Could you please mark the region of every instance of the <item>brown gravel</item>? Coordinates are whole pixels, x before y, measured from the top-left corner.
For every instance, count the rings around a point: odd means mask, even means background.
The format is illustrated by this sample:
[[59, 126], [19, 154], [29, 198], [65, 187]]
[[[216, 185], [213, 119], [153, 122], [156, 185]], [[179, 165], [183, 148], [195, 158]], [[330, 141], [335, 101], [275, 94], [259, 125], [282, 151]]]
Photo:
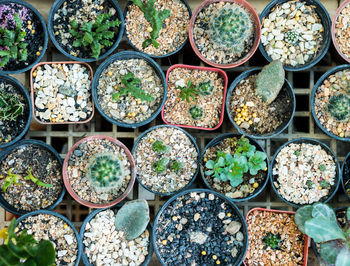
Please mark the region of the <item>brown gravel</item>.
[[342, 10], [339, 15], [336, 21], [335, 26], [335, 38], [340, 50], [346, 57], [350, 58], [350, 4], [348, 3]]

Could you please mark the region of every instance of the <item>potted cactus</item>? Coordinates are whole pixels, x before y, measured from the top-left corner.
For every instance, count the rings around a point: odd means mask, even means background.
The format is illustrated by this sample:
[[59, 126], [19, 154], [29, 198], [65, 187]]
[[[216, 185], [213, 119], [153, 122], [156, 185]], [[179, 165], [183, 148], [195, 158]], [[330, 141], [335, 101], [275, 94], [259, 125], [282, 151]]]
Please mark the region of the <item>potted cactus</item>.
[[140, 265], [144, 266], [148, 265], [153, 253], [153, 248], [151, 239], [152, 229], [150, 222], [149, 208], [146, 200], [135, 200], [127, 202], [120, 208], [95, 210], [85, 219], [80, 231], [80, 236], [84, 245], [82, 259], [85, 265], [110, 265], [114, 264], [133, 265]]
[[65, 186], [72, 197], [81, 204], [93, 208], [103, 208], [112, 206], [118, 203], [126, 197], [132, 189], [135, 179], [135, 164], [132, 156], [129, 150], [121, 142], [111, 137], [99, 135], [84, 138], [74, 144], [67, 154], [63, 164], [63, 178]]

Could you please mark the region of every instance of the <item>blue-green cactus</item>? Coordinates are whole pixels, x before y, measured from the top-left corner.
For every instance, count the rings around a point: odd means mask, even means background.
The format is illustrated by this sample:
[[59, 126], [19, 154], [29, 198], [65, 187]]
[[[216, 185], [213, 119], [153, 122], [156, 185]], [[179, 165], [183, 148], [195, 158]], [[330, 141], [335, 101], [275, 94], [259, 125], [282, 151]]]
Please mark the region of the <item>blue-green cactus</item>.
[[202, 117], [203, 115], [203, 110], [202, 108], [197, 106], [197, 105], [194, 106], [189, 109], [189, 112], [194, 120], [196, 120]]
[[297, 43], [299, 39], [299, 34], [296, 32], [291, 30], [291, 31], [286, 32], [284, 35], [284, 40], [287, 42], [291, 44], [297, 44]]
[[347, 95], [341, 94], [337, 94], [339, 95], [335, 95], [330, 98], [329, 103], [327, 107], [329, 113], [335, 118], [339, 121], [343, 121], [349, 119], [350, 117], [350, 99]]

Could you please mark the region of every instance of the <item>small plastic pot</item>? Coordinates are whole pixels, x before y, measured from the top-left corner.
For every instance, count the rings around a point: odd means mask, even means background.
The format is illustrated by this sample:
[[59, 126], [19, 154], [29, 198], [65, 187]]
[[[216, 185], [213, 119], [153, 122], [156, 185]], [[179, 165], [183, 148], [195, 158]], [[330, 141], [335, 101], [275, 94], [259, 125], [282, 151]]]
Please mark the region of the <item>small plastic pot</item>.
[[[146, 55], [153, 58], [163, 58], [168, 57], [175, 54], [181, 50], [186, 44], [188, 42], [188, 38], [184, 41], [180, 47], [174, 51], [163, 55], [156, 55], [148, 54], [137, 48], [131, 41], [128, 37], [126, 27], [125, 28], [125, 37], [130, 46], [138, 52], [142, 54]], [[192, 15], [191, 9], [189, 5], [186, 0], [179, 0], [185, 5], [188, 10], [189, 14], [189, 17], [193, 16]], [[125, 9], [123, 14], [124, 16], [125, 19], [127, 14], [129, 6], [134, 3], [132, 1], [128, 1]]]
[[[16, 74], [25, 72], [32, 68], [35, 65], [40, 62], [44, 55], [46, 51], [48, 43], [48, 34], [46, 24], [44, 19], [37, 9], [35, 8], [30, 4], [24, 1], [20, 0], [2, 0], [0, 4], [2, 5], [5, 4], [12, 4], [10, 3], [18, 4], [24, 6], [29, 9], [37, 16], [40, 21], [42, 27], [43, 33], [43, 38], [42, 51], [40, 51], [40, 55], [38, 56], [34, 62], [22, 69], [5, 71], [4, 70], [0, 70], [1, 75], [2, 74]], [[30, 47], [28, 47], [28, 50], [30, 50]]]
[[[200, 59], [207, 64], [213, 66], [217, 68], [230, 69], [238, 66], [244, 63], [250, 59], [256, 51], [258, 47], [260, 41], [261, 33], [261, 26], [260, 22], [259, 17], [253, 6], [246, 0], [205, 0], [200, 4], [198, 8], [194, 11], [190, 21], [189, 32], [189, 39], [193, 50]], [[194, 40], [193, 31], [195, 22], [197, 17], [201, 11], [211, 4], [218, 2], [223, 2], [235, 3], [245, 8], [251, 15], [252, 19], [254, 22], [254, 28], [255, 32], [254, 33], [255, 37], [254, 42], [249, 53], [237, 61], [233, 63], [229, 64], [218, 64], [207, 59], [200, 53], [198, 49]]]
[[[295, 214], [295, 212], [291, 211], [276, 210], [261, 208], [252, 208], [247, 214], [246, 218], [246, 222], [247, 222], [248, 216], [252, 214], [253, 212], [257, 211], [279, 213]], [[308, 252], [309, 238], [306, 234], [305, 236], [304, 247], [304, 255], [303, 266], [306, 266], [308, 261]], [[245, 260], [243, 262], [245, 266], [247, 266], [247, 264]]]
[[15, 144], [16, 143], [24, 137], [28, 131], [30, 126], [32, 115], [32, 106], [28, 91], [24, 88], [24, 87], [19, 81], [12, 77], [7, 75], [4, 75], [0, 74], [0, 82], [2, 81], [10, 84], [14, 87], [23, 95], [25, 100], [28, 107], [27, 121], [25, 126], [22, 132], [16, 137], [11, 141], [7, 143], [0, 144], [0, 149], [3, 149], [10, 146]]
[[17, 225], [22, 221], [32, 216], [34, 216], [42, 214], [46, 214], [50, 215], [55, 216], [61, 219], [73, 229], [78, 246], [78, 250], [77, 257], [76, 261], [74, 265], [77, 266], [79, 265], [79, 263], [82, 253], [83, 250], [82, 245], [83, 247], [82, 242], [76, 229], [71, 221], [69, 220], [64, 216], [58, 213], [53, 211], [44, 210], [40, 210], [36, 211], [30, 212], [22, 216], [17, 219]]
[[350, 58], [343, 54], [340, 49], [337, 42], [335, 35], [335, 28], [336, 22], [338, 18], [338, 17], [342, 11], [346, 6], [350, 4], [350, 0], [345, 0], [339, 7], [336, 11], [335, 15], [332, 21], [332, 26], [331, 31], [332, 41], [339, 55], [348, 63], [350, 63]]
[[[217, 145], [221, 143], [224, 139], [228, 138], [232, 138], [234, 137], [238, 138], [242, 136], [241, 134], [231, 133], [225, 133], [211, 140], [205, 147], [202, 153], [200, 163], [200, 170], [202, 178], [206, 186], [211, 190], [224, 196], [224, 195], [219, 192], [216, 192], [211, 186], [207, 180], [205, 176], [204, 169], [204, 158], [205, 154], [208, 149]], [[263, 191], [267, 184], [269, 179], [270, 166], [270, 162], [268, 158], [266, 158], [268, 171], [266, 174], [265, 180], [262, 185], [251, 194], [249, 196], [242, 198], [230, 198], [228, 199], [234, 202], [243, 202], [254, 198], [260, 194]], [[265, 150], [264, 149], [257, 141], [252, 138], [248, 136], [246, 136], [249, 140], [251, 144], [255, 146], [257, 151], [261, 151], [265, 153], [267, 155]]]
[[160, 263], [164, 266], [166, 265], [163, 261], [159, 253], [159, 251], [156, 242], [156, 233], [158, 225], [158, 222], [161, 215], [167, 208], [170, 204], [178, 198], [186, 194], [190, 194], [191, 192], [204, 193], [208, 193], [213, 194], [225, 201], [228, 205], [234, 209], [236, 213], [240, 220], [239, 222], [242, 224], [242, 227], [244, 238], [243, 242], [245, 243], [245, 246], [243, 251], [238, 257], [235, 265], [241, 265], [241, 262], [242, 263], [248, 248], [248, 234], [246, 222], [243, 215], [242, 214], [236, 205], [226, 197], [214, 191], [206, 189], [200, 189], [202, 188], [198, 189], [191, 189], [187, 190], [175, 195], [172, 197], [166, 202], [164, 204], [157, 214], [154, 221], [152, 236], [153, 245], [155, 252], [156, 255]]
[[328, 154], [332, 156], [336, 166], [336, 169], [335, 184], [332, 186], [328, 195], [320, 199], [318, 202], [326, 203], [332, 199], [336, 193], [338, 189], [340, 183], [341, 175], [340, 170], [340, 166], [336, 156], [334, 153], [327, 145], [320, 141], [315, 139], [309, 138], [296, 138], [298, 139], [291, 140], [287, 142], [281, 146], [279, 148], [274, 155], [271, 161], [269, 173], [270, 173], [270, 177], [271, 185], [274, 191], [280, 199], [284, 201], [286, 203], [296, 208], [302, 207], [309, 204], [298, 204], [288, 201], [280, 195], [274, 184], [274, 182], [277, 177], [275, 174], [274, 176], [272, 171], [274, 167], [276, 158], [281, 150], [285, 147], [292, 143], [297, 144], [306, 143], [316, 145], [320, 145]]
[[[0, 162], [3, 160], [14, 151], [20, 147], [24, 146], [33, 145], [39, 146], [43, 149], [44, 149], [48, 151], [58, 160], [60, 165], [62, 166], [62, 159], [57, 151], [51, 146], [42, 141], [29, 139], [27, 140], [22, 140], [15, 144], [0, 152]], [[16, 209], [5, 200], [1, 192], [0, 195], [0, 206], [4, 208], [5, 210], [18, 216], [29, 213], [25, 211]], [[51, 211], [52, 210], [59, 204], [60, 204], [65, 194], [66, 190], [64, 186], [62, 186], [62, 190], [59, 196], [54, 203], [50, 206], [45, 209]], [[43, 210], [38, 210], [41, 211]]]
[[224, 85], [223, 97], [223, 101], [221, 109], [220, 121], [219, 122], [215, 127], [211, 128], [202, 127], [186, 125], [174, 124], [169, 123], [165, 118], [164, 115], [165, 109], [164, 111], [165, 106], [164, 104], [161, 113], [162, 119], [166, 124], [180, 127], [185, 128], [195, 129], [211, 131], [218, 129], [222, 124], [224, 119], [224, 111], [226, 94], [228, 82], [228, 78], [226, 73], [223, 70], [215, 68], [193, 66], [181, 64], [177, 64], [170, 67], [167, 72], [166, 77], [167, 85], [169, 81], [169, 76], [171, 71], [176, 68], [183, 68], [192, 70], [196, 70], [207, 71], [216, 72], [220, 74], [224, 80], [225, 84]]
[[[133, 187], [135, 180], [136, 172], [135, 163], [132, 155], [128, 149], [123, 143], [116, 139], [109, 136], [99, 135], [95, 135], [93, 136], [85, 137], [74, 144], [69, 150], [64, 160], [63, 165], [62, 172], [64, 184], [68, 192], [72, 197], [76, 201], [82, 205], [92, 208], [98, 209], [111, 207], [117, 204], [123, 200], [131, 191]], [[95, 140], [98, 139], [104, 139], [109, 141], [117, 145], [122, 148], [125, 152], [127, 157], [130, 164], [131, 174], [131, 178], [129, 182], [128, 186], [123, 194], [116, 199], [108, 203], [104, 203], [100, 204], [94, 203], [89, 202], [79, 197], [77, 193], [73, 189], [70, 183], [69, 177], [67, 172], [68, 164], [70, 158], [75, 149], [81, 144], [88, 141]]]
[[118, 18], [121, 22], [118, 28], [119, 30], [118, 36], [113, 37], [114, 43], [107, 52], [99, 56], [98, 59], [92, 57], [88, 58], [84, 58], [76, 57], [72, 55], [63, 49], [60, 44], [57, 40], [54, 31], [53, 26], [54, 16], [66, 0], [56, 0], [52, 6], [49, 13], [48, 20], [48, 30], [50, 38], [52, 42], [59, 51], [67, 57], [73, 60], [84, 62], [92, 62], [101, 60], [105, 58], [111, 54], [118, 46], [120, 42], [123, 35], [124, 29], [124, 20], [122, 12], [117, 0], [107, 0], [113, 7], [118, 15]]
[[[34, 66], [31, 71], [30, 74], [31, 93], [32, 107], [33, 117], [37, 123], [42, 124], [48, 125], [57, 124], [80, 124], [89, 122], [93, 117], [94, 115], [94, 104], [92, 99], [91, 98], [92, 108], [92, 112], [89, 118], [83, 121], [72, 122], [66, 121], [68, 122], [44, 122], [37, 118], [35, 114], [35, 104], [34, 85], [33, 72], [40, 66], [46, 65], [61, 64], [67, 64], [65, 65], [72, 64], [78, 64], [82, 65], [86, 67], [90, 73], [91, 84], [92, 84], [93, 76], [93, 71], [90, 65], [84, 62], [73, 62], [66, 61], [62, 62], [41, 62]], [[91, 86], [90, 84], [90, 88], [91, 90]]]
[[[301, 0], [309, 5], [313, 5], [316, 7], [315, 10], [319, 17], [324, 28], [324, 39], [320, 51], [312, 60], [305, 64], [301, 66], [297, 67], [288, 66], [284, 66], [285, 71], [303, 71], [308, 69], [312, 67], [320, 61], [324, 56], [327, 52], [329, 48], [331, 40], [331, 20], [327, 11], [325, 7], [321, 3], [320, 1], [316, 0]], [[260, 15], [260, 20], [262, 24], [264, 18], [268, 16], [273, 7], [290, 1], [292, 0], [272, 0], [263, 10]], [[262, 43], [260, 43], [258, 48], [267, 61], [272, 62], [272, 58], [268, 55]]]
[[293, 110], [290, 119], [281, 124], [275, 131], [265, 135], [257, 135], [249, 134], [243, 131], [236, 123], [231, 115], [230, 106], [230, 100], [233, 92], [238, 84], [243, 80], [247, 78], [252, 75], [257, 74], [261, 71], [262, 68], [254, 68], [244, 72], [237, 77], [230, 86], [227, 94], [226, 101], [225, 106], [226, 104], [226, 111], [228, 115], [230, 121], [238, 131], [239, 133], [250, 137], [256, 139], [269, 139], [277, 136], [283, 132], [289, 125], [292, 121], [295, 114], [296, 106], [296, 100], [294, 91], [292, 86], [289, 81], [285, 77], [285, 82], [282, 89], [286, 90], [288, 95], [292, 101], [292, 106]]
[[350, 165], [349, 165], [347, 170], [348, 172], [348, 176], [346, 180], [345, 175], [345, 170], [347, 162], [349, 162], [350, 158], [350, 152], [349, 152], [346, 157], [342, 165], [342, 169], [341, 171], [342, 175], [341, 184], [344, 192], [347, 197], [347, 198], [350, 202], [350, 196], [346, 191], [345, 182], [349, 180], [350, 178]]
[[[145, 125], [149, 123], [156, 118], [156, 116], [160, 113], [163, 106], [165, 102], [167, 93], [167, 86], [164, 74], [160, 66], [152, 59], [146, 55], [138, 52], [130, 51], [124, 51], [115, 54], [107, 59], [100, 65], [96, 71], [93, 79], [92, 88], [92, 94], [95, 105], [96, 108], [99, 112], [105, 119], [111, 123], [121, 127], [130, 128], [136, 128]], [[99, 103], [98, 98], [97, 89], [99, 82], [100, 77], [103, 70], [107, 68], [111, 64], [116, 61], [121, 60], [127, 60], [129, 59], [141, 59], [147, 61], [149, 64], [155, 71], [162, 82], [164, 90], [164, 93], [162, 101], [158, 109], [154, 112], [152, 116], [146, 120], [138, 123], [130, 124], [124, 123], [116, 120], [108, 116], [102, 109]]]
[[332, 138], [333, 138], [340, 141], [350, 142], [350, 137], [346, 138], [342, 138], [338, 136], [335, 135], [324, 128], [321, 124], [316, 115], [314, 107], [316, 90], [318, 89], [329, 76], [337, 72], [342, 71], [346, 69], [350, 69], [350, 64], [346, 64], [348, 65], [340, 65], [335, 67], [328, 71], [320, 77], [314, 86], [311, 95], [310, 103], [311, 107], [312, 115], [318, 127], [326, 134]]
[[[80, 229], [80, 234], [79, 234], [82, 244], [83, 248], [82, 249], [82, 260], [85, 266], [91, 266], [94, 265], [90, 263], [87, 255], [85, 252], [85, 245], [83, 244], [84, 238], [85, 229], [87, 224], [88, 223], [99, 213], [103, 211], [105, 211], [109, 209], [117, 209], [121, 208], [123, 204], [118, 204], [118, 205], [112, 208], [108, 208], [95, 210], [88, 215], [85, 219]], [[147, 227], [147, 228], [149, 232], [149, 241], [148, 254], [145, 259], [145, 261], [140, 265], [143, 266], [147, 266], [149, 263], [152, 257], [154, 250], [153, 251], [152, 234], [153, 230], [152, 229], [151, 223], [149, 223]]]
[[192, 185], [198, 174], [199, 170], [199, 161], [200, 153], [199, 148], [194, 137], [184, 130], [176, 126], [170, 125], [159, 125], [151, 128], [142, 133], [136, 140], [132, 149], [132, 155], [135, 156], [136, 148], [141, 139], [146, 136], [149, 132], [162, 127], [174, 128], [179, 130], [186, 134], [186, 135], [191, 141], [195, 147], [198, 154], [197, 165], [198, 165], [197, 169], [192, 178], [190, 182], [180, 190], [168, 193], [163, 193], [151, 190], [151, 189], [141, 182], [141, 181], [137, 175], [142, 174], [140, 170], [137, 172], [139, 172], [136, 176], [136, 178], [139, 184], [144, 188], [150, 192], [160, 196], [162, 197], [165, 196], [171, 196], [176, 194], [187, 189]]

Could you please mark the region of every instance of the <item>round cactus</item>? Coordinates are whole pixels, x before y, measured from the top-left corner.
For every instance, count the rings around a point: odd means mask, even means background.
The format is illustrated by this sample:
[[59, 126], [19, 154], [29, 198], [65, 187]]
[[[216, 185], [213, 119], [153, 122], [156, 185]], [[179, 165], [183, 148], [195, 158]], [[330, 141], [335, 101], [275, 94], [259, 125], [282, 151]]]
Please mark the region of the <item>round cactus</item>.
[[203, 82], [199, 84], [199, 90], [200, 94], [204, 95], [205, 96], [211, 95], [212, 92], [214, 88], [213, 82], [210, 79], [209, 81]]
[[297, 32], [293, 31], [289, 31], [285, 33], [284, 37], [285, 41], [291, 44], [295, 44], [297, 43], [299, 38], [299, 34]]
[[342, 94], [338, 94], [331, 97], [329, 101], [328, 108], [328, 112], [335, 118], [339, 121], [343, 121], [349, 119], [350, 117], [350, 98], [346, 95]]
[[190, 108], [189, 111], [193, 119], [195, 120], [202, 117], [203, 116], [203, 112], [202, 108], [201, 108], [197, 106], [194, 106]]

